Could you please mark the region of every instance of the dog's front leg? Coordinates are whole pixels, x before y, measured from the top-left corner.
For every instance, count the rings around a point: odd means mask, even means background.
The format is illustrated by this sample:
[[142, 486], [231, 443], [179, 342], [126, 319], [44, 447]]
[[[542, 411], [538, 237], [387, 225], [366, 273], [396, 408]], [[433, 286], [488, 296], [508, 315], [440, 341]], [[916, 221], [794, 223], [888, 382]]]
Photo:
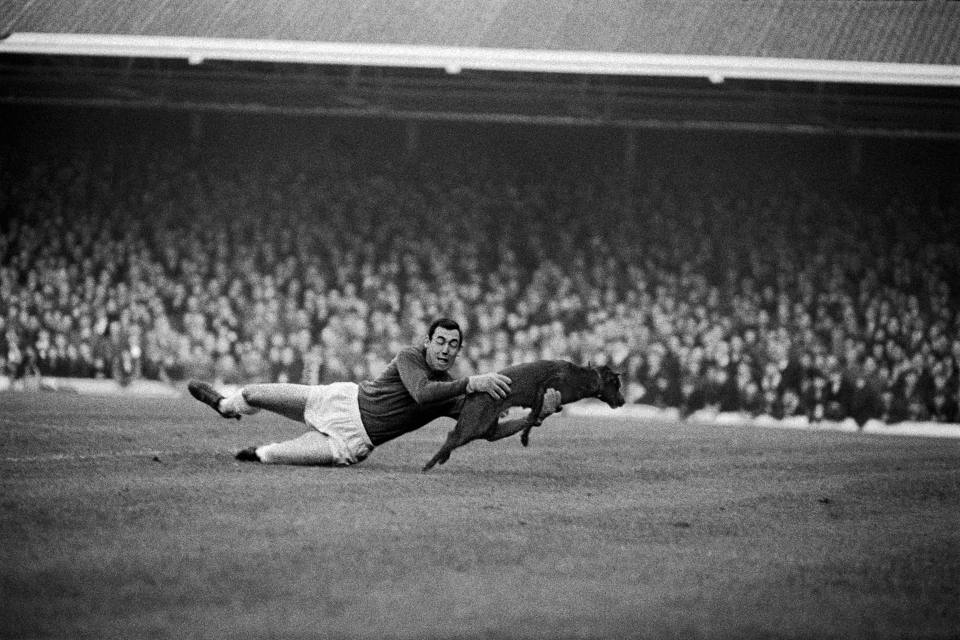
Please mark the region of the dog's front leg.
[[541, 414], [543, 408], [544, 396], [548, 385], [544, 385], [537, 389], [534, 401], [529, 414], [526, 418], [527, 425], [523, 430], [520, 437], [522, 446], [527, 447], [529, 444], [529, 435], [532, 428], [541, 425], [543, 421]]

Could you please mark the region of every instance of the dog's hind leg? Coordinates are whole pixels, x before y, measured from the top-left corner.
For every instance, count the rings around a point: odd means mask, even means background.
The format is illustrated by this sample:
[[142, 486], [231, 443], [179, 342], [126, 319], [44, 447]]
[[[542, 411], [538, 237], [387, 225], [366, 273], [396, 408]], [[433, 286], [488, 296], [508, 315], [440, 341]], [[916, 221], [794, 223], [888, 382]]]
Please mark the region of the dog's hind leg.
[[425, 472], [437, 464], [443, 464], [448, 460], [453, 449], [457, 448], [478, 437], [476, 434], [468, 433], [464, 426], [462, 418], [448, 434], [446, 440], [440, 449], [422, 469]]
[[449, 432], [443, 445], [438, 451], [427, 463], [422, 469], [423, 473], [427, 471], [437, 464], [443, 464], [449, 459], [451, 451], [459, 445], [457, 444], [461, 438], [460, 432], [462, 423], [458, 421], [454, 428]]
[[449, 432], [446, 440], [438, 452], [423, 468], [424, 473], [437, 464], [443, 464], [448, 460], [453, 449], [460, 447], [475, 439], [485, 437], [488, 431], [495, 425], [497, 416], [497, 407], [494, 403], [475, 412], [465, 408], [454, 428]]

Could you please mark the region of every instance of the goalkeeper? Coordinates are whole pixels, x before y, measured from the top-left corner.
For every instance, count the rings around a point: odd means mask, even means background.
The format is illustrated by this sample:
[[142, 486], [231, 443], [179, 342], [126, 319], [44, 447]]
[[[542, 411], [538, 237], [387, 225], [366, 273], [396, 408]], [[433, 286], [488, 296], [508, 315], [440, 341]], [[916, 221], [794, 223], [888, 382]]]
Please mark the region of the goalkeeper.
[[[457, 322], [442, 317], [431, 324], [422, 346], [414, 346], [401, 350], [378, 378], [360, 383], [340, 382], [327, 385], [309, 385], [282, 383], [250, 384], [226, 398], [205, 382], [191, 381], [188, 388], [193, 397], [215, 409], [222, 417], [236, 419], [265, 409], [305, 424], [311, 429], [295, 439], [245, 448], [236, 455], [238, 460], [274, 464], [342, 466], [355, 464], [365, 459], [376, 446], [417, 429], [440, 417], [457, 418], [467, 393], [486, 393], [498, 399], [509, 394], [511, 379], [498, 373], [489, 373], [454, 379], [449, 373], [462, 347], [463, 335]], [[502, 420], [489, 440], [497, 440], [520, 432], [527, 424], [525, 419]], [[546, 393], [541, 417], [545, 417], [560, 409], [560, 393], [550, 388]]]

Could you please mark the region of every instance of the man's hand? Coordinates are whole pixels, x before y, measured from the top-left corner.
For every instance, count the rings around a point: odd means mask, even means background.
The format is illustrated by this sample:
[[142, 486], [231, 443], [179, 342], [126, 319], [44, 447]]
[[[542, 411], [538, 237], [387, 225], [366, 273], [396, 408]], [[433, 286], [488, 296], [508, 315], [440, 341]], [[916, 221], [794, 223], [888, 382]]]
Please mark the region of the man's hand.
[[506, 397], [510, 390], [511, 379], [499, 373], [488, 373], [468, 377], [467, 393], [484, 392], [496, 399], [501, 399]]
[[545, 391], [542, 408], [539, 417], [541, 422], [547, 417], [561, 410], [561, 402], [562, 400], [560, 392], [552, 388], [549, 388]]

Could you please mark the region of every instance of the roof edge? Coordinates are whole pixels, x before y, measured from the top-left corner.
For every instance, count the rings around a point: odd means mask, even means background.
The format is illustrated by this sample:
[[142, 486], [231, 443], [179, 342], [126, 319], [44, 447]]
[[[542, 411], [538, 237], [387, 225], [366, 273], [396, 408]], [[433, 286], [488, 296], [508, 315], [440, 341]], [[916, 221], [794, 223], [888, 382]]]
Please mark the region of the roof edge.
[[960, 86], [960, 66], [835, 60], [658, 54], [555, 50], [504, 49], [363, 43], [314, 42], [303, 41], [95, 34], [36, 33], [12, 33], [0, 42], [0, 54], [26, 54], [186, 59], [191, 64], [201, 64], [206, 60], [258, 61], [263, 62], [444, 69], [448, 73], [455, 74], [467, 70], [644, 76], [703, 77], [717, 84], [728, 79], [799, 81], [841, 83]]

